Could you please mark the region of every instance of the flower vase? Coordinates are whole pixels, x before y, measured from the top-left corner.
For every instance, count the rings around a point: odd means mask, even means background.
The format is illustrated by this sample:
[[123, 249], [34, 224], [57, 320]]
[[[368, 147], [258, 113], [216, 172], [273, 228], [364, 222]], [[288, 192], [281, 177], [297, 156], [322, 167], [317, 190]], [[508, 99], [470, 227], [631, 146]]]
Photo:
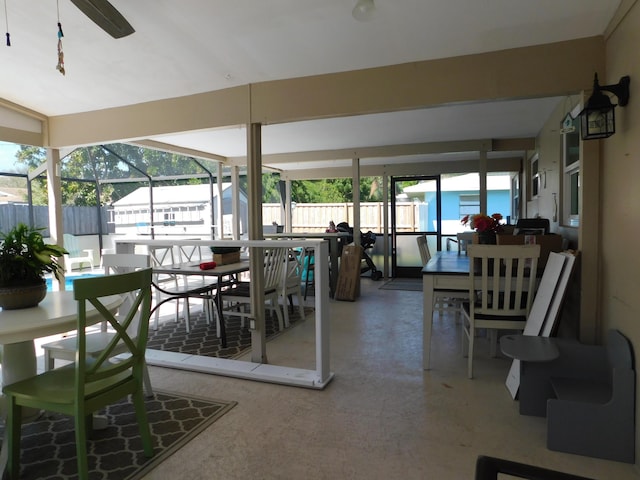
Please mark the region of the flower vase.
[[493, 245], [497, 244], [495, 232], [477, 232], [474, 236], [474, 243], [481, 244]]

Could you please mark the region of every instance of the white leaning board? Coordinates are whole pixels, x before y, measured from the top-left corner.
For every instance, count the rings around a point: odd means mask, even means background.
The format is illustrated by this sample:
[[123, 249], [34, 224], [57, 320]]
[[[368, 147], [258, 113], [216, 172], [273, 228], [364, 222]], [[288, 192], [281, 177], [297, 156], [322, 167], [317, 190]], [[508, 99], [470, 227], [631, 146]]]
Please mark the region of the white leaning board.
[[[575, 255], [564, 253], [556, 253], [552, 252], [549, 256], [546, 266], [523, 332], [524, 335], [537, 336], [541, 334], [548, 337], [557, 319], [573, 264], [575, 259]], [[520, 361], [514, 358], [506, 380], [506, 386], [514, 400], [517, 396], [520, 380]]]

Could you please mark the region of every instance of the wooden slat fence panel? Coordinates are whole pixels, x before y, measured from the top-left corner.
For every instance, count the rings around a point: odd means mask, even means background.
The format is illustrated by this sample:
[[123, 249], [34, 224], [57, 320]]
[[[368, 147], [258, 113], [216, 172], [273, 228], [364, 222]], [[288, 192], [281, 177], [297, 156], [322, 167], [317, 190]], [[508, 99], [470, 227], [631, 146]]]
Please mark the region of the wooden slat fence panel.
[[[349, 203], [304, 204], [298, 203], [293, 210], [292, 214], [293, 232], [323, 232], [328, 228], [329, 222], [334, 220], [335, 224], [345, 221], [353, 227], [353, 205]], [[383, 220], [383, 202], [366, 202], [360, 204], [360, 213], [361, 231], [382, 232]], [[416, 205], [409, 202], [397, 204], [396, 210], [397, 232], [413, 232], [419, 230], [419, 218]], [[281, 204], [263, 204], [263, 224], [268, 225], [274, 223], [283, 224], [285, 220], [281, 219]]]

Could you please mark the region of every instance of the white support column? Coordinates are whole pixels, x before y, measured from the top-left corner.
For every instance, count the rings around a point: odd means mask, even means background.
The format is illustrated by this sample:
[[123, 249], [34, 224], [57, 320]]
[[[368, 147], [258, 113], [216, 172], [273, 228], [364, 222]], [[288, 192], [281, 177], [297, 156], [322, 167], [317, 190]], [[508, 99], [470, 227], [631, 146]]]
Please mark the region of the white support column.
[[329, 249], [328, 242], [324, 241], [318, 246], [315, 257], [317, 260], [314, 270], [315, 280], [315, 284], [316, 332], [316, 371], [318, 384], [325, 385], [329, 382], [332, 377], [330, 369], [330, 331], [329, 298], [328, 290], [326, 287], [329, 283], [329, 267], [326, 259], [329, 259]]
[[218, 239], [222, 239], [224, 234], [223, 229], [223, 213], [223, 166], [221, 162], [218, 162], [217, 169], [217, 175], [216, 182], [217, 180], [218, 200], [215, 214], [216, 222], [215, 229], [213, 238]]
[[232, 238], [235, 240], [240, 240], [241, 233], [240, 228], [241, 222], [240, 199], [240, 192], [239, 169], [236, 165], [231, 167], [232, 199], [232, 216], [233, 220], [232, 225]]
[[390, 274], [389, 259], [389, 180], [388, 175], [384, 172], [383, 179], [383, 243], [384, 273], [384, 278], [389, 278]]
[[479, 167], [479, 184], [480, 208], [480, 212], [483, 212], [488, 215], [491, 215], [491, 212], [487, 212], [487, 150], [482, 150], [478, 153], [480, 153]]
[[285, 232], [292, 232], [292, 200], [291, 196], [292, 192], [291, 187], [291, 180], [286, 178], [285, 183]]
[[354, 232], [353, 236], [355, 245], [361, 245], [360, 230], [360, 163], [359, 158], [354, 158], [352, 161], [352, 181], [353, 205], [354, 225], [353, 223]]
[[[261, 147], [261, 124], [253, 123], [247, 126], [247, 164], [249, 227], [249, 240], [263, 240], [262, 217], [262, 170]], [[257, 363], [267, 363], [266, 348], [266, 339], [264, 321], [265, 313], [264, 290], [264, 257], [262, 248], [250, 248], [250, 288], [252, 321], [250, 326], [251, 330], [251, 342], [252, 346], [251, 361]]]
[[[60, 154], [58, 149], [47, 149], [47, 164], [46, 164], [48, 188], [48, 201], [49, 229], [51, 240], [58, 245], [63, 246], [63, 221], [61, 191], [60, 167]], [[54, 277], [52, 285], [55, 290], [65, 290], [64, 276], [59, 282]], [[67, 267], [63, 264], [63, 273]], [[59, 260], [64, 261], [64, 259]]]

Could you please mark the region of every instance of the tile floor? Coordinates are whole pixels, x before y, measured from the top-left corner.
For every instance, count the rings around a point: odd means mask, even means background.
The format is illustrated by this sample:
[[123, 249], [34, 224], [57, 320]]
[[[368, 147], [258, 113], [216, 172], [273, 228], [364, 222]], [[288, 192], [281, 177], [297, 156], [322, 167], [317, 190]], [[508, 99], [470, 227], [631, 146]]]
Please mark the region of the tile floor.
[[[331, 367], [336, 377], [324, 390], [319, 391], [155, 367], [150, 367], [154, 388], [237, 401], [239, 405], [144, 478], [148, 480], [173, 479], [197, 480], [226, 479], [474, 479], [475, 458], [481, 454], [492, 455], [603, 480], [640, 478], [640, 470], [631, 465], [550, 451], [545, 446], [545, 419], [519, 416], [517, 403], [511, 399], [503, 383], [511, 362], [504, 358], [490, 359], [487, 348], [479, 348], [474, 362], [476, 379], [467, 380], [465, 359], [460, 356], [460, 333], [453, 317], [435, 318], [431, 371], [422, 371], [422, 297], [420, 292], [378, 289], [383, 283], [363, 279], [361, 297], [355, 302], [331, 302]], [[314, 323], [311, 317], [287, 334], [267, 344], [267, 353], [272, 363], [314, 369]]]

